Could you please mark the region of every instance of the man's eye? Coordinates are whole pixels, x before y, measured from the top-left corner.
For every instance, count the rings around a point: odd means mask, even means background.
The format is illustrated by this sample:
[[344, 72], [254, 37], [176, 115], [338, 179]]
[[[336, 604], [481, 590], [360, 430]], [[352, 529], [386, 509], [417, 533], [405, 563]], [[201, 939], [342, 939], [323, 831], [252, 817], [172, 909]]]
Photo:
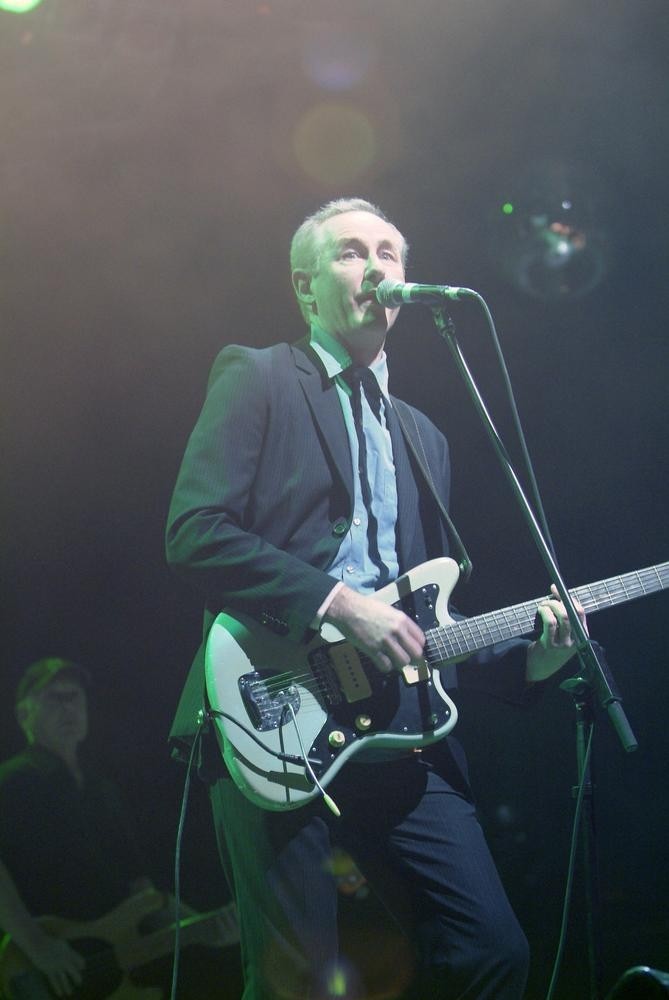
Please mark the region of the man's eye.
[[380, 257], [384, 259], [394, 261], [398, 259], [395, 253], [389, 250], [385, 250], [380, 253]]
[[342, 259], [354, 259], [360, 255], [357, 250], [350, 248], [342, 252]]

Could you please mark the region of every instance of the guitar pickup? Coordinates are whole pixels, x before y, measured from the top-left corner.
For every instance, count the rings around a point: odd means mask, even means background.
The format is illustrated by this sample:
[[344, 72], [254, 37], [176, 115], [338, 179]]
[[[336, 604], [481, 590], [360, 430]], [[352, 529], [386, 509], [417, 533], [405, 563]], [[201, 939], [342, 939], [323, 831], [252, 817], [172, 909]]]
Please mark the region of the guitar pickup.
[[331, 663], [337, 677], [342, 692], [347, 701], [351, 703], [371, 697], [372, 693], [372, 688], [362, 662], [361, 657], [357, 650], [348, 643], [341, 643], [330, 647], [329, 651]]

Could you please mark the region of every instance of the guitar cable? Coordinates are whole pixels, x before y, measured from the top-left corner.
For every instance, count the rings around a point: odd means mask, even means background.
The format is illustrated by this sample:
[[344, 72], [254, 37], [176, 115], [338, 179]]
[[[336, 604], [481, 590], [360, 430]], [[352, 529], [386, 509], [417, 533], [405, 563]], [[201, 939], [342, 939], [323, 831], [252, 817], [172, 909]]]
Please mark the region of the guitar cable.
[[209, 708], [206, 714], [211, 718], [219, 717], [235, 724], [248, 736], [268, 754], [284, 762], [294, 764], [305, 768], [314, 785], [318, 788], [328, 809], [337, 817], [341, 817], [341, 812], [331, 796], [327, 794], [316, 775], [312, 765], [321, 766], [323, 762], [317, 758], [311, 758], [306, 752], [293, 706], [289, 703], [283, 707], [288, 709], [291, 714], [302, 756], [276, 751], [265, 744], [246, 726], [237, 719], [225, 712]]
[[326, 805], [337, 818], [341, 817], [341, 812], [333, 799], [325, 791], [314, 772], [304, 747], [295, 712], [292, 704], [288, 703], [287, 706], [291, 714], [299, 745], [302, 752], [305, 767], [317, 788], [318, 788]]
[[181, 886], [180, 882], [181, 866], [181, 849], [194, 760], [196, 752], [200, 742], [206, 715], [202, 708], [197, 714], [196, 729], [193, 739], [187, 764], [181, 807], [177, 830], [174, 861], [175, 932], [170, 1000], [176, 1000], [180, 957], [181, 903]]
[[[235, 724], [250, 738], [267, 753], [286, 763], [290, 763], [305, 767], [309, 772], [316, 785], [319, 785], [310, 766], [311, 763], [317, 766], [322, 766], [322, 761], [317, 758], [309, 758], [306, 754], [298, 732], [298, 740], [303, 756], [284, 753], [274, 750], [265, 744], [247, 727], [237, 719], [227, 713], [215, 709], [209, 708], [206, 713], [209, 718], [219, 717]], [[293, 711], [292, 706], [287, 706]]]

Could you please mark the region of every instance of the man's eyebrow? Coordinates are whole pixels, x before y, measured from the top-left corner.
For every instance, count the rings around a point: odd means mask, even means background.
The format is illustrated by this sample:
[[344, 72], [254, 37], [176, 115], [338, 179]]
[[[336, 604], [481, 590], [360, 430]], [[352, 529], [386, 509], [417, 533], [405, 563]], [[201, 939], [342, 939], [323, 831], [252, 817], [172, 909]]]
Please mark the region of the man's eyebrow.
[[365, 242], [362, 238], [353, 236], [346, 236], [337, 238], [336, 243], [337, 248], [342, 247], [354, 244], [360, 245], [364, 245]]
[[[367, 247], [367, 241], [360, 237], [350, 236], [348, 237], [341, 237], [336, 240], [336, 246], [338, 250], [348, 246], [356, 246]], [[400, 246], [387, 237], [378, 242], [377, 249], [391, 249], [396, 252], [400, 253]]]

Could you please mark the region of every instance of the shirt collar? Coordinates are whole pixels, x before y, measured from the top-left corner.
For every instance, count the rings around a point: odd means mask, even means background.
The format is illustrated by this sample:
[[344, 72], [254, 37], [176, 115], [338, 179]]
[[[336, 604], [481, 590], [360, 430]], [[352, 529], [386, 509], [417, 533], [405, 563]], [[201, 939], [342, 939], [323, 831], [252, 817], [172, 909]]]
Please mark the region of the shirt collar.
[[[345, 347], [334, 337], [314, 322], [311, 327], [310, 343], [322, 362], [329, 378], [333, 380], [347, 368], [351, 366], [353, 362]], [[384, 350], [370, 367], [375, 376], [384, 397], [388, 397], [388, 391], [389, 377], [386, 352]]]

